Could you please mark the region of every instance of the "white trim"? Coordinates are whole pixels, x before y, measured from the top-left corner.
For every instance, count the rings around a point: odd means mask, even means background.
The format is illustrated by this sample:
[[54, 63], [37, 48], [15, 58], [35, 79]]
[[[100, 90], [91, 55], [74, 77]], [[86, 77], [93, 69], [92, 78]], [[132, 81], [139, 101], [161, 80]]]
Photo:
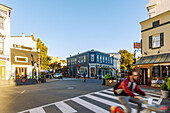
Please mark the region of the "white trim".
[[[15, 56], [15, 62], [19, 62], [28, 63], [28, 57], [19, 56]], [[25, 61], [17, 61], [17, 58], [25, 58], [27, 60]]]

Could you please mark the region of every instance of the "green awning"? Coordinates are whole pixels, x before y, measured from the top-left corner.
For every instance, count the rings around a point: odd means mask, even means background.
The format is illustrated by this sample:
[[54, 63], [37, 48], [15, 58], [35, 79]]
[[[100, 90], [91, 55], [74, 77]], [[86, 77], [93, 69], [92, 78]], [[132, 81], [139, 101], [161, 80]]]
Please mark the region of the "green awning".
[[149, 56], [141, 57], [141, 59], [139, 59], [139, 61], [134, 65], [148, 64], [162, 63], [170, 63], [170, 53], [166, 53], [166, 54], [155, 55]]

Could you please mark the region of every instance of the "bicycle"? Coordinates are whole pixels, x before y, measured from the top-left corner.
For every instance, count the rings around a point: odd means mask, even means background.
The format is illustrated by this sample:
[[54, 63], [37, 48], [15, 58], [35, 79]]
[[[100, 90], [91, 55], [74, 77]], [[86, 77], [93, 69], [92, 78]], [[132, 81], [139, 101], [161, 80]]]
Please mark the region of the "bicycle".
[[[152, 113], [152, 111], [153, 111], [157, 113], [164, 113], [168, 110], [168, 106], [164, 105], [158, 105], [152, 104], [153, 99], [151, 98], [142, 98], [143, 104], [147, 105], [146, 106], [146, 108], [141, 112], [144, 113]], [[112, 106], [110, 109], [111, 113], [125, 113], [123, 112], [124, 110], [122, 107], [118, 106]]]

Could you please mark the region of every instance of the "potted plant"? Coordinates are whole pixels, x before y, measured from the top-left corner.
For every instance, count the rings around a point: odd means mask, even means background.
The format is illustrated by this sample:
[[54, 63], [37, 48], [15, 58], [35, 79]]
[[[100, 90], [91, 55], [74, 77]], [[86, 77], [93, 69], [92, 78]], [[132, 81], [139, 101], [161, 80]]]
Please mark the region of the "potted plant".
[[170, 95], [170, 77], [168, 78], [167, 76], [165, 79], [165, 83], [162, 84], [160, 88], [161, 88], [162, 96], [163, 98], [168, 99]]
[[104, 78], [105, 80], [106, 85], [111, 86], [115, 86], [113, 85], [117, 84], [117, 82], [116, 77], [112, 77], [110, 74], [106, 74]]

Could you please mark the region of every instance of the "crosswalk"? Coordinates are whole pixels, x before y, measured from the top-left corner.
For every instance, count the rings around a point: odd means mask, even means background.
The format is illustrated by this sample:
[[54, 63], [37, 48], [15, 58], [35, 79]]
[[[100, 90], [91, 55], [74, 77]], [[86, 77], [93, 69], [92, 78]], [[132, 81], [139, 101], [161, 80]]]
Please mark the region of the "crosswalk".
[[[34, 108], [19, 112], [17, 113], [74, 113], [78, 112], [83, 113], [91, 113], [89, 112], [96, 113], [110, 113], [110, 109], [108, 109], [112, 106], [120, 106], [123, 108], [125, 107], [119, 103], [118, 98], [118, 97], [113, 94], [113, 89], [111, 88], [109, 89], [103, 90], [96, 92], [94, 92], [76, 97], [68, 99], [62, 101], [56, 102], [38, 107]], [[150, 95], [153, 100], [153, 104], [160, 104], [162, 100], [161, 95], [148, 92], [145, 93], [149, 95]], [[130, 103], [132, 107], [132, 113], [136, 112], [136, 104], [132, 103]], [[146, 107], [144, 104], [142, 107]]]

